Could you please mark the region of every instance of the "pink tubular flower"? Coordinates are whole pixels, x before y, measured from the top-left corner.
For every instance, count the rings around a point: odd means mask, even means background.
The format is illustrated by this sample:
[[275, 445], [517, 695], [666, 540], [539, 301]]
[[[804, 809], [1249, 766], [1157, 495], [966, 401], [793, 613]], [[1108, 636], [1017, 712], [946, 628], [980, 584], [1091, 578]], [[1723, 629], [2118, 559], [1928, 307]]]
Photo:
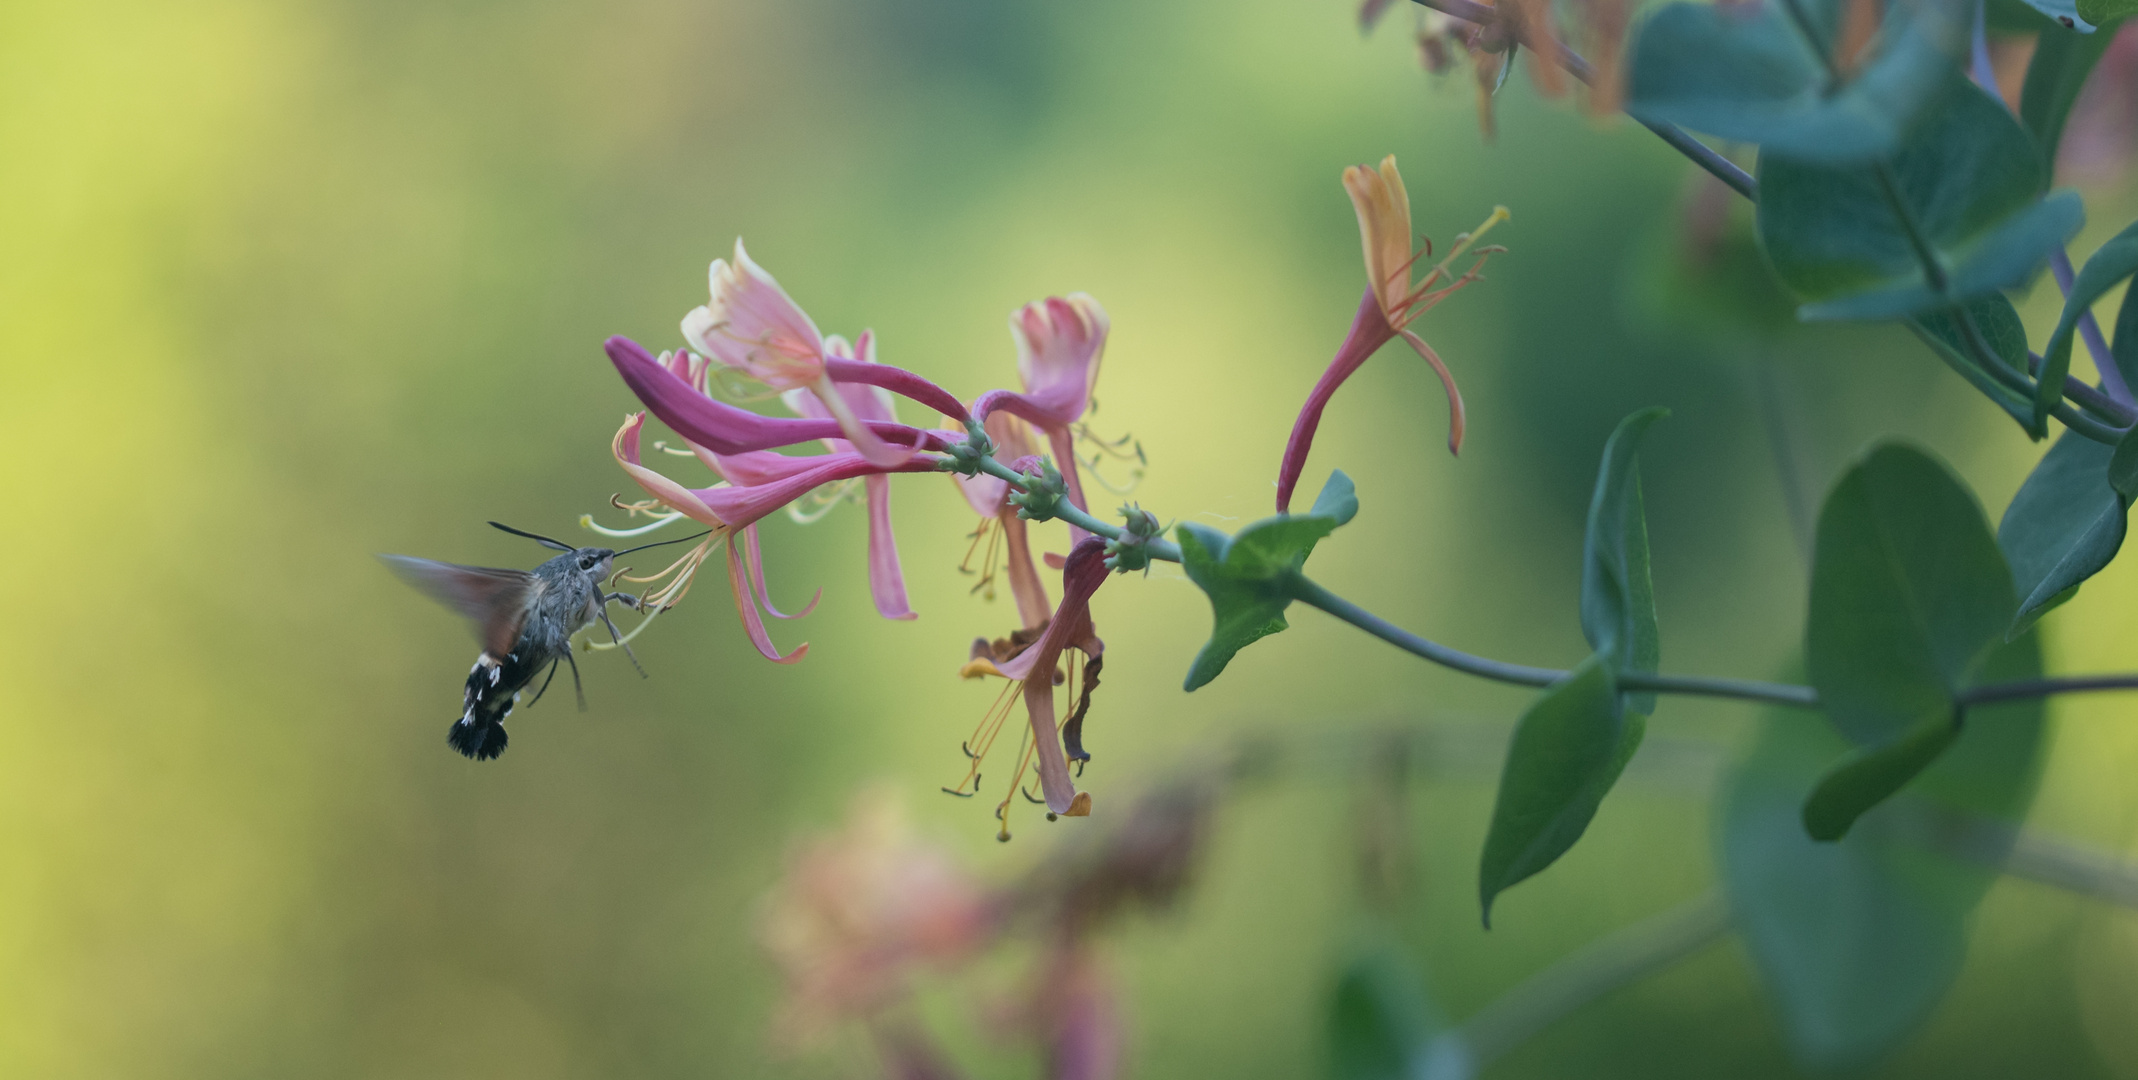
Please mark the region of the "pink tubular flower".
[[1475, 230], [1459, 238], [1453, 250], [1414, 284], [1411, 267], [1425, 253], [1413, 251], [1409, 202], [1392, 154], [1375, 169], [1362, 166], [1347, 167], [1342, 178], [1358, 217], [1369, 283], [1353, 323], [1330, 365], [1311, 391], [1295, 423], [1280, 466], [1276, 509], [1286, 513], [1324, 409], [1338, 387], [1383, 345], [1399, 335], [1436, 371], [1446, 392], [1450, 411], [1449, 449], [1459, 453], [1465, 427], [1464, 405], [1451, 373], [1431, 347], [1408, 326], [1476, 277], [1486, 258], [1498, 248], [1479, 249], [1477, 262], [1458, 278], [1449, 273], [1450, 264], [1473, 247], [1481, 236], [1509, 215], [1499, 206]]
[[[738, 237], [732, 262], [715, 259], [709, 270], [710, 302], [689, 312], [682, 322], [682, 334], [703, 355], [780, 391], [806, 390], [815, 396], [856, 451], [875, 464], [890, 468], [914, 451], [888, 445], [855, 415], [834, 382], [854, 374], [851, 363], [842, 366], [827, 352], [826, 340], [814, 323], [768, 273], [750, 259]], [[943, 402], [958, 410], [955, 398], [917, 376], [894, 369], [882, 369], [869, 375], [893, 380], [892, 389], [924, 395], [935, 408]]]
[[[695, 384], [688, 356], [678, 355], [665, 365], [633, 340], [619, 336], [608, 338], [604, 349], [626, 384], [654, 416], [691, 442], [720, 454], [733, 455], [831, 438], [843, 438], [847, 432], [837, 420], [763, 416], [711, 398]], [[927, 450], [944, 450], [952, 440], [944, 431], [915, 428], [895, 423], [860, 421], [875, 438]]]
[[[1091, 805], [1090, 794], [1077, 791], [1067, 765], [1071, 754], [1083, 761], [1080, 731], [1105, 646], [1093, 629], [1088, 603], [1108, 575], [1103, 540], [1088, 536], [1073, 547], [1063, 569], [1063, 598], [1037, 640], [1002, 662], [978, 661], [969, 667], [1006, 678], [1025, 706], [1029, 729], [1009, 791], [997, 812], [1003, 823], [997, 838], [1009, 839], [1007, 812], [1021, 789], [1024, 770], [1035, 762], [1045, 803], [1051, 816], [1087, 816]], [[978, 791], [981, 764], [1013, 706], [1007, 690], [966, 744], [971, 763], [967, 776], [952, 793], [960, 795], [968, 782]], [[1054, 688], [1060, 676], [1057, 666], [1067, 653], [1071, 659], [1068, 681], [1071, 711], [1067, 721], [1058, 724]], [[1084, 680], [1076, 679], [1076, 659], [1085, 661]]]
[[[908, 620], [916, 617], [909, 605], [890, 515], [890, 481], [887, 475], [871, 475], [864, 480], [869, 523], [868, 554], [872, 598], [879, 613], [887, 619]], [[896, 422], [893, 395], [885, 388], [856, 381], [834, 384], [853, 414], [864, 421]], [[853, 366], [875, 366], [873, 331], [865, 331], [851, 348], [836, 334], [826, 339], [827, 355]], [[830, 416], [820, 401], [808, 392], [792, 389], [783, 395], [783, 402], [803, 417], [824, 418]], [[832, 453], [855, 452], [855, 447], [845, 439], [825, 439]]]
[[[806, 651], [806, 644], [783, 656], [772, 643], [758, 612], [758, 596], [763, 590], [761, 564], [756, 556], [755, 522], [819, 486], [859, 477], [881, 477], [884, 473], [934, 471], [938, 458], [916, 454], [888, 469], [851, 450], [804, 458], [762, 451], [722, 455], [695, 446], [701, 456], [727, 483], [693, 490], [645, 466], [641, 461], [640, 436], [645, 414], [629, 415], [613, 440], [612, 451], [621, 466], [656, 502], [713, 530], [707, 540], [677, 564], [682, 570], [681, 585], [716, 544], [727, 541], [728, 571], [738, 610], [752, 642], [766, 658], [782, 663], [798, 661]], [[681, 593], [671, 590], [670, 598], [656, 606], [671, 606]], [[673, 374], [655, 362], [664, 378]]]
[[[1027, 523], [1008, 502], [1009, 484], [1001, 479], [983, 473], [970, 477], [954, 477], [971, 508], [983, 518], [975, 542], [985, 539], [988, 545], [983, 571], [983, 586], [990, 586], [996, 561], [995, 538], [981, 535], [994, 529], [1006, 551], [1006, 563], [1012, 595], [1018, 610], [1021, 630], [1036, 631], [1046, 623], [1052, 608], [1031, 553]], [[1006, 411], [997, 411], [986, 418], [985, 431], [996, 448], [998, 459], [1015, 461], [1032, 455], [1035, 450], [1033, 433], [1026, 422]]]
[[[1018, 366], [1024, 393], [999, 390], [984, 394], [975, 404], [971, 414], [983, 422], [999, 410], [1024, 419], [1044, 433], [1066, 481], [1071, 503], [1089, 512], [1078, 475], [1072, 428], [1088, 409], [1111, 322], [1097, 301], [1084, 292], [1033, 302], [1013, 312], [1008, 323], [1018, 351]], [[1090, 535], [1071, 526], [1072, 543]]]

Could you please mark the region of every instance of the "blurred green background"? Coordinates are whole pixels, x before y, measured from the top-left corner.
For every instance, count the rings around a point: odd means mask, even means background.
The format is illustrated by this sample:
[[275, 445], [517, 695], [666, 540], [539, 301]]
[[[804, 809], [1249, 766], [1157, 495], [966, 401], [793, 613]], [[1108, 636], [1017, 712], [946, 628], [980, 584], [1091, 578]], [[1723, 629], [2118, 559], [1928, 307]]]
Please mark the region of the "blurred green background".
[[[1658, 141], [1509, 84], [1496, 145], [1479, 138], [1469, 86], [1418, 72], [1401, 11], [1363, 40], [1345, 0], [1265, 4], [921, 0], [557, 3], [13, 2], [0, 9], [0, 494], [13, 556], [0, 593], [0, 1075], [52, 1077], [552, 1077], [854, 1074], [855, 1047], [782, 1057], [763, 1038], [778, 984], [751, 939], [756, 906], [796, 836], [836, 824], [853, 792], [880, 778], [907, 792], [916, 819], [990, 878], [1007, 879], [1083, 823], [1027, 820], [1014, 844], [996, 845], [986, 807], [933, 794], [964, 773], [958, 743], [995, 691], [953, 678], [969, 640], [1010, 626], [956, 571], [972, 519], [947, 479], [901, 479], [895, 513], [918, 622], [885, 624], [868, 607], [859, 512], [766, 527], [774, 596], [791, 605], [822, 584], [820, 612], [773, 632], [812, 651], [794, 668], [756, 658], [714, 577], [639, 644], [650, 681], [610, 653], [587, 662], [588, 713], [557, 697], [515, 720], [511, 754], [477, 767], [442, 746], [473, 645], [455, 619], [390, 579], [371, 552], [531, 566], [541, 551], [481, 526], [487, 517], [560, 534], [626, 484], [606, 446], [630, 400], [597, 348], [613, 332], [665, 347], [737, 233], [829, 331], [878, 330], [883, 356], [969, 395], [1013, 380], [1006, 313], [1049, 292], [1091, 291], [1114, 317], [1095, 427], [1141, 439], [1152, 467], [1135, 497], [1164, 516], [1226, 523], [1263, 515], [1290, 417], [1346, 326], [1363, 281], [1342, 166], [1398, 154], [1422, 230], [1444, 240], [1506, 203], [1508, 256], [1421, 326], [1463, 380], [1473, 427], [1461, 460], [1447, 457], [1438, 384], [1415, 358], [1389, 349], [1336, 398], [1307, 474], [1350, 471], [1366, 509], [1316, 556], [1319, 579], [1401, 623], [1473, 651], [1539, 665], [1578, 661], [1579, 536], [1598, 449], [1620, 415], [1657, 402], [1676, 412], [1650, 439], [1645, 473], [1668, 669], [1765, 677], [1788, 664], [1800, 628], [1806, 507], [1870, 439], [1898, 433], [1935, 447], [1998, 513], [2040, 450], [1896, 330], [1782, 330], [1755, 338], [1687, 317], [1719, 274], [1671, 270], [1693, 177]], [[1138, 1076], [1293, 1077], [1321, 1069], [1321, 1016], [1336, 962], [1364, 924], [1350, 860], [1351, 796], [1332, 778], [1230, 802], [1200, 884], [1178, 911], [1114, 936]], [[1201, 693], [1178, 691], [1209, 609], [1173, 567], [1099, 595], [1108, 676], [1087, 731], [1098, 814], [1195, 754], [1243, 735], [1428, 720], [1490, 747], [1529, 696], [1419, 664], [1308, 610]], [[1460, 1016], [1597, 935], [1697, 894], [1713, 880], [1707, 772], [1640, 763], [1569, 858], [1500, 901], [1493, 932], [1477, 928], [1473, 874], [1496, 773], [1490, 754], [1434, 771], [1414, 791], [1420, 875], [1400, 930], [1442, 1006]], [[1961, 984], [1923, 1034], [1878, 1071], [1889, 1076], [2138, 1075], [2138, 919], [2042, 886], [2006, 881], [1990, 894]], [[1744, 950], [1730, 943], [1599, 1003], [1505, 1061], [1495, 1076], [1790, 1076], [1793, 1070]], [[2120, 852], [2138, 824], [2129, 697], [2063, 700], [2035, 826]], [[2126, 559], [2047, 621], [2051, 670], [2130, 668], [2138, 579]], [[1755, 718], [1748, 707], [1678, 699], [1664, 704], [1650, 735], [1736, 752]], [[2128, 195], [2096, 192], [2084, 251], [2131, 214]], [[2044, 286], [2025, 308], [2039, 336], [2055, 308]], [[987, 1050], [996, 1075], [1029, 1075], [1028, 1059]]]

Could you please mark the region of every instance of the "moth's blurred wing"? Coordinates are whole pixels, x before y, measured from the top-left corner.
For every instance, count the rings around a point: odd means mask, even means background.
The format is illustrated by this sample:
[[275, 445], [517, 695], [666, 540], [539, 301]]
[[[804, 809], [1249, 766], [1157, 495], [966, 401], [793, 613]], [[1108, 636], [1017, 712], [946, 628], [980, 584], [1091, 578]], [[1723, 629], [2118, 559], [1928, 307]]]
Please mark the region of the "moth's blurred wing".
[[406, 582], [472, 621], [486, 650], [499, 660], [511, 653], [527, 614], [534, 580], [532, 574], [520, 570], [474, 567], [399, 555], [379, 555], [381, 561]]

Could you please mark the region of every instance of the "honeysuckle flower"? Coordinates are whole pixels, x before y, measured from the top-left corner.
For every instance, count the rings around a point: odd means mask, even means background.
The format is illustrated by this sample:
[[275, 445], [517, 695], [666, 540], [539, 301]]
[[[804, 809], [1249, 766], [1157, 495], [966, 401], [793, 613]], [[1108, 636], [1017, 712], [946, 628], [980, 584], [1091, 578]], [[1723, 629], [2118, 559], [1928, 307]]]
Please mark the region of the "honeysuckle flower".
[[[732, 262], [716, 258], [709, 268], [710, 302], [689, 312], [681, 323], [684, 338], [703, 355], [781, 392], [804, 390], [815, 396], [857, 452], [878, 466], [893, 466], [913, 451], [886, 443], [852, 411], [845, 396], [836, 389], [836, 382], [853, 373], [850, 357], [832, 357], [817, 326], [774, 279], [748, 256], [738, 237]], [[947, 403], [960, 412], [954, 397], [909, 373], [880, 370], [861, 374], [915, 384], [913, 390]]]
[[[1067, 481], [1071, 503], [1088, 512], [1076, 464], [1074, 427], [1088, 409], [1111, 323], [1102, 307], [1089, 294], [1077, 293], [1030, 303], [1012, 313], [1008, 323], [1018, 354], [1018, 367], [1023, 393], [997, 389], [981, 396], [971, 414], [983, 422], [1000, 411], [1028, 421], [1044, 435]], [[1089, 534], [1071, 525], [1072, 544]]]
[[[1105, 565], [1104, 541], [1089, 536], [1072, 547], [1063, 568], [1063, 598], [1036, 641], [1002, 662], [975, 660], [968, 673], [1000, 675], [1011, 683], [964, 745], [971, 762], [966, 776], [951, 793], [962, 794], [969, 783], [977, 793], [986, 756], [1019, 697], [1025, 708], [1029, 727], [1007, 795], [996, 811], [1002, 823], [998, 839], [1009, 839], [1008, 811], [1020, 793], [1025, 768], [1036, 766], [1049, 816], [1087, 816], [1090, 811], [1090, 794], [1077, 791], [1067, 765], [1072, 754], [1080, 761], [1090, 757], [1081, 750], [1080, 731], [1105, 645], [1094, 633], [1089, 607], [1091, 597], [1111, 573]], [[1056, 669], [1066, 652], [1070, 655], [1069, 676], [1070, 715], [1058, 725], [1054, 688], [1062, 673]], [[1080, 658], [1087, 677], [1081, 681], [1076, 677]]]
[[[847, 436], [837, 420], [766, 416], [713, 399], [697, 383], [702, 380], [702, 366], [696, 379], [691, 376], [692, 365], [687, 354], [679, 354], [664, 364], [636, 342], [618, 335], [607, 340], [604, 349], [628, 387], [655, 417], [692, 443], [727, 456]], [[946, 432], [881, 421], [856, 420], [880, 440], [931, 451], [941, 451], [955, 440]]]
[[1495, 248], [1480, 248], [1471, 269], [1456, 278], [1449, 273], [1450, 264], [1474, 247], [1479, 238], [1509, 215], [1504, 207], [1497, 207], [1475, 230], [1460, 237], [1452, 250], [1419, 280], [1413, 281], [1413, 265], [1431, 250], [1413, 251], [1409, 201], [1392, 154], [1376, 168], [1357, 166], [1346, 168], [1342, 178], [1358, 217], [1369, 283], [1352, 325], [1335, 356], [1302, 407], [1286, 447], [1278, 479], [1277, 511], [1286, 512], [1326, 405], [1339, 387], [1383, 345], [1399, 336], [1431, 366], [1441, 380], [1449, 402], [1449, 450], [1458, 454], [1465, 430], [1465, 410], [1454, 378], [1436, 352], [1409, 327], [1429, 310], [1472, 281]]
[[[953, 476], [970, 506], [983, 520], [973, 536], [975, 549], [984, 545], [981, 587], [991, 587], [998, 559], [1005, 565], [1021, 631], [1036, 631], [1048, 618], [1052, 608], [1031, 553], [1027, 523], [1008, 501], [1009, 483], [982, 472], [972, 477]], [[1034, 434], [1026, 421], [1004, 410], [989, 414], [983, 426], [1000, 460], [1015, 460], [1032, 456], [1036, 450]]]
[[[890, 516], [890, 483], [888, 475], [868, 475], [863, 481], [869, 522], [868, 559], [872, 600], [882, 617], [906, 621], [917, 617], [910, 608]], [[896, 422], [894, 396], [884, 387], [855, 382], [839, 382], [834, 385], [853, 415], [864, 421]], [[836, 335], [826, 338], [826, 355], [858, 364], [875, 365], [873, 332], [864, 332], [852, 347]], [[781, 398], [786, 405], [804, 417], [829, 418], [829, 412], [811, 392], [790, 389]], [[834, 437], [823, 441], [833, 453], [856, 451], [851, 441]]]
[[[612, 452], [621, 466], [657, 503], [712, 530], [694, 554], [701, 560], [717, 545], [726, 542], [729, 575], [739, 613], [752, 642], [766, 658], [785, 664], [799, 660], [806, 652], [806, 644], [785, 655], [778, 652], [758, 614], [758, 595], [762, 590], [762, 568], [754, 568], [755, 533], [738, 545], [730, 539], [795, 499], [820, 486], [859, 477], [877, 477], [889, 472], [934, 472], [940, 459], [933, 455], [914, 455], [888, 468], [850, 451], [797, 458], [761, 450], [722, 456], [695, 446], [724, 483], [694, 490], [642, 464], [639, 439], [646, 414], [629, 414], [612, 442]], [[663, 377], [673, 378], [671, 371], [655, 362]]]
[[789, 1041], [807, 1041], [841, 1020], [869, 1020], [907, 993], [916, 974], [957, 964], [994, 940], [1003, 926], [1004, 907], [940, 848], [918, 840], [908, 828], [897, 797], [879, 789], [856, 798], [841, 832], [812, 841], [790, 856], [783, 878], [762, 903], [758, 936], [780, 969], [787, 989], [775, 1027]]

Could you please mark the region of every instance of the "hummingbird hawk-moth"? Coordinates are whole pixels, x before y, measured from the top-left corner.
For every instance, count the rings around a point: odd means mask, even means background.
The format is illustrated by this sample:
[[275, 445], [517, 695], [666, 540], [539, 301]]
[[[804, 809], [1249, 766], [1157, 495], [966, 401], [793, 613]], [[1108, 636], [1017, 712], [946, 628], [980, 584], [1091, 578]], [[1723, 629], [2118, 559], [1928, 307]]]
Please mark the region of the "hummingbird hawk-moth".
[[548, 675], [534, 699], [545, 693], [560, 661], [569, 664], [581, 709], [586, 703], [571, 645], [572, 635], [599, 620], [618, 644], [624, 641], [608, 614], [607, 605], [617, 601], [637, 611], [641, 598], [628, 593], [603, 591], [615, 557], [659, 544], [644, 545], [621, 552], [602, 547], [578, 547], [491, 521], [492, 526], [562, 552], [530, 571], [469, 566], [399, 555], [379, 555], [380, 560], [405, 581], [470, 620], [484, 646], [465, 682], [462, 715], [449, 727], [448, 745], [471, 760], [498, 758], [508, 743], [504, 724], [522, 690], [547, 669]]

